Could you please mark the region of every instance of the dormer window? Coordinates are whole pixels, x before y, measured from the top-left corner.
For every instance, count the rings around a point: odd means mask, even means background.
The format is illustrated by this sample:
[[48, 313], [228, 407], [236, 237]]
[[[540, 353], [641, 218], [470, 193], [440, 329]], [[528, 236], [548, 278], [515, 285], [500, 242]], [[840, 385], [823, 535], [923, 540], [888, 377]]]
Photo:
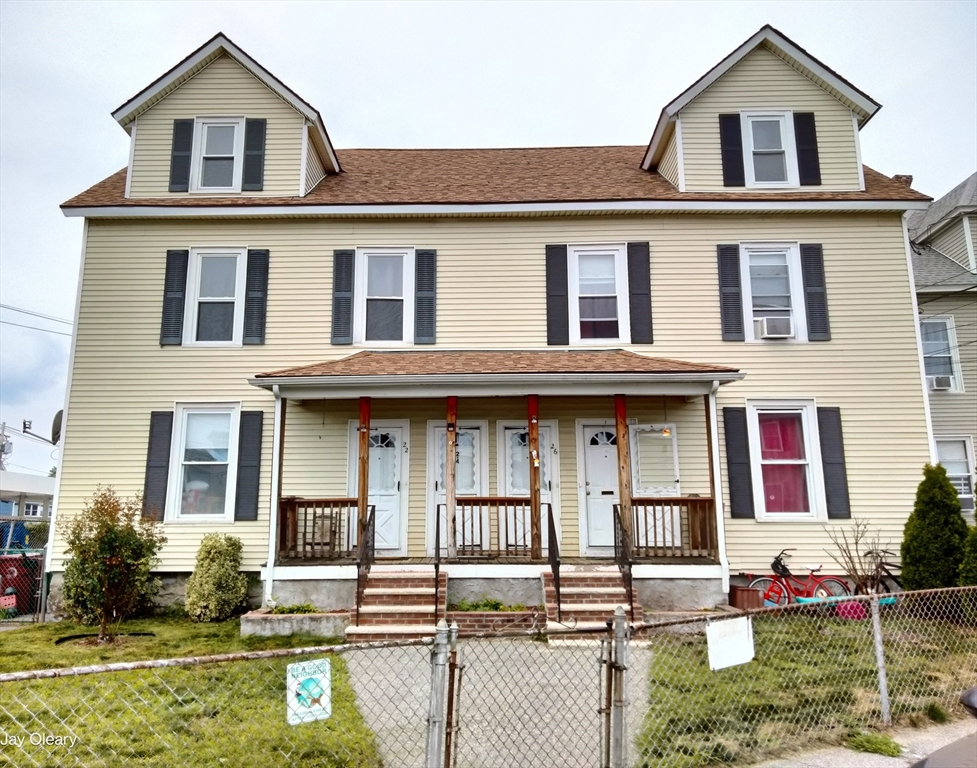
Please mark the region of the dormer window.
[[747, 187], [793, 187], [798, 186], [793, 123], [788, 112], [771, 112], [767, 113], [745, 113], [741, 115], [742, 125], [744, 164]]
[[208, 192], [241, 192], [244, 146], [244, 118], [221, 119], [199, 118], [195, 121], [194, 140], [195, 151], [191, 171], [191, 191]]

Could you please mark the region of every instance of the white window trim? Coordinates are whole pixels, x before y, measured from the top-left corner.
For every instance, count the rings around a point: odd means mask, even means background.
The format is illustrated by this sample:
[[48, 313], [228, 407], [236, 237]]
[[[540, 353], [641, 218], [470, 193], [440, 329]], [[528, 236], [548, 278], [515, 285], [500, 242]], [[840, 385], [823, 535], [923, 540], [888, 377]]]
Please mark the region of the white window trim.
[[[174, 410], [173, 435], [171, 441], [170, 464], [166, 505], [164, 520], [169, 523], [192, 524], [222, 522], [233, 523], [236, 496], [241, 402], [204, 403], [175, 403]], [[225, 512], [221, 515], [206, 515], [180, 516], [182, 496], [183, 476], [183, 448], [185, 439], [187, 415], [193, 413], [231, 413], [228, 455], [227, 493], [225, 500]]]
[[[973, 436], [969, 435], [940, 435], [934, 437], [934, 441], [937, 445], [937, 459], [938, 457], [938, 443], [942, 441], [946, 442], [957, 441], [961, 441], [964, 443], [968, 468], [970, 474], [972, 494], [967, 495], [963, 498], [973, 498], [977, 497], [977, 467], [975, 467], [975, 461]], [[968, 514], [967, 509], [964, 514]]]
[[[951, 315], [920, 315], [919, 319], [921, 340], [922, 340], [922, 323], [927, 322], [943, 322], [946, 327], [952, 371], [952, 387], [945, 392], [936, 392], [928, 391], [928, 395], [941, 394], [959, 394], [965, 392], [959, 353], [959, 348], [955, 331], [955, 318]], [[928, 386], [933, 376], [925, 373], [925, 350], [923, 354], [924, 364], [924, 372]]]
[[[744, 322], [745, 341], [766, 344], [805, 343], [809, 340], [806, 319], [806, 309], [800, 258], [799, 242], [750, 242], [740, 244], [740, 272]], [[751, 253], [771, 250], [786, 250], [788, 254], [788, 268], [791, 296], [791, 316], [793, 320], [794, 337], [790, 339], [767, 340], [758, 338], [755, 332], [755, 322], [753, 314], [752, 288], [749, 269], [749, 257]]]
[[[232, 246], [230, 247], [218, 247], [190, 248], [184, 308], [184, 328], [183, 345], [202, 347], [238, 347], [243, 345], [243, 336], [248, 246]], [[235, 283], [233, 332], [231, 341], [196, 341], [199, 294], [200, 268], [201, 257], [215, 255], [233, 255], [237, 257], [237, 265]]]
[[[375, 348], [412, 346], [414, 341], [415, 257], [415, 247], [358, 247], [355, 252], [354, 283], [353, 345]], [[367, 260], [370, 255], [399, 255], [403, 257], [403, 337], [401, 341], [392, 340], [366, 341], [366, 329], [367, 277], [368, 279]]]
[[[827, 507], [817, 417], [816, 402], [812, 399], [748, 399], [746, 402], [751, 471], [754, 501], [755, 519], [762, 522], [827, 522]], [[795, 411], [802, 414], [804, 431], [805, 454], [808, 458], [808, 488], [810, 512], [805, 514], [797, 513], [767, 513], [763, 491], [758, 414], [764, 411]]]
[[[242, 187], [245, 132], [245, 119], [242, 115], [238, 117], [195, 117], [192, 145], [189, 192], [193, 193], [208, 194], [240, 193]], [[201, 183], [202, 179], [202, 163], [204, 147], [203, 134], [204, 126], [210, 124], [232, 124], [236, 125], [235, 136], [233, 184], [229, 187], [203, 187]]]
[[[746, 187], [751, 188], [796, 188], [800, 186], [793, 121], [793, 111], [788, 109], [770, 109], [766, 110], [748, 110], [740, 112]], [[787, 178], [785, 182], [765, 182], [756, 180], [753, 159], [753, 135], [750, 122], [756, 119], [775, 119], [780, 120]]]
[[[25, 518], [40, 518], [44, 516], [44, 504], [39, 502], [24, 502], [24, 508], [21, 515]], [[36, 508], [36, 513], [28, 514], [28, 507], [32, 507]]]
[[[567, 245], [568, 269], [569, 337], [571, 345], [604, 346], [615, 343], [630, 344], [630, 295], [627, 262], [627, 247], [625, 243], [594, 243], [588, 244]], [[579, 273], [578, 256], [594, 252], [615, 251], [615, 282], [618, 314], [619, 336], [615, 338], [582, 339], [580, 332], [579, 299]]]

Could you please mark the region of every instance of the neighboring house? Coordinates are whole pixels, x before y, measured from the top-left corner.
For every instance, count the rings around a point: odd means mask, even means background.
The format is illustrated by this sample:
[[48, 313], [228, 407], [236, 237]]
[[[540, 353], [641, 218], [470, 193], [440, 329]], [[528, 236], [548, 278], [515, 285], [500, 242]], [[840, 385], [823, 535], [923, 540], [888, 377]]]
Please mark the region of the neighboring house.
[[[0, 522], [8, 523], [12, 522], [17, 523], [44, 522], [50, 520], [53, 498], [56, 485], [56, 478], [0, 470]], [[18, 542], [23, 544], [25, 535], [29, 538], [29, 533], [19, 525], [0, 525], [0, 548], [6, 547], [8, 543]], [[38, 543], [28, 540], [29, 545], [43, 546], [47, 541]]]
[[977, 176], [976, 172], [924, 211], [914, 212], [907, 220], [912, 241], [914, 273], [920, 319], [925, 369], [929, 391], [930, 411], [938, 458], [958, 492], [964, 510], [972, 520], [975, 506], [975, 438], [977, 434], [977, 258]]
[[[664, 108], [648, 146], [443, 150], [334, 150], [319, 112], [223, 35], [218, 35], [112, 113], [132, 139], [129, 165], [63, 205], [64, 215], [85, 218], [83, 266], [69, 387], [57, 516], [75, 515], [100, 482], [126, 495], [144, 491], [146, 514], [163, 521], [167, 536], [160, 571], [188, 574], [204, 532], [220, 529], [244, 540], [244, 568], [261, 573], [267, 597], [347, 608], [357, 599], [355, 557], [375, 544], [374, 577], [409, 568], [432, 580], [436, 560], [452, 595], [490, 593], [515, 602], [539, 602], [558, 547], [565, 588], [584, 565], [615, 565], [615, 539], [631, 544], [638, 595], [645, 605], [691, 607], [723, 602], [731, 573], [766, 570], [780, 548], [795, 547], [797, 564], [824, 561], [831, 531], [863, 518], [898, 542], [924, 463], [932, 459], [903, 213], [923, 209], [930, 198], [860, 163], [859, 132], [881, 105], [771, 27], [765, 26]], [[53, 570], [63, 569], [63, 540], [56, 539]]]

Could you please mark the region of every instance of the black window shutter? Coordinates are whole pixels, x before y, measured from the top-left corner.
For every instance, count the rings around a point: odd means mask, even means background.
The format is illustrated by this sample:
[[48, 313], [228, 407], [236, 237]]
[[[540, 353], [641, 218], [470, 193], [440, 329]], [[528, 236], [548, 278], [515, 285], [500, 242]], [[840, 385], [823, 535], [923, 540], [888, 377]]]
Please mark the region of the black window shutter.
[[238, 521], [252, 521], [257, 520], [260, 479], [260, 467], [263, 415], [263, 411], [242, 411], [240, 420], [235, 508], [234, 519]]
[[182, 345], [183, 327], [189, 250], [167, 250], [160, 338], [160, 345]]
[[851, 519], [851, 513], [840, 411], [838, 407], [817, 407], [817, 415], [828, 519]]
[[809, 341], [829, 341], [831, 337], [828, 312], [822, 244], [801, 244], [800, 249], [801, 263]]
[[355, 254], [355, 250], [334, 250], [333, 280], [332, 335], [332, 344], [341, 345], [352, 345], [353, 327], [353, 297]]
[[821, 178], [816, 130], [814, 113], [806, 112], [795, 112], [793, 116], [796, 151], [799, 171], [799, 181], [801, 186], [814, 186], [821, 185]]
[[265, 340], [265, 334], [267, 303], [267, 293], [269, 262], [269, 249], [248, 249], [245, 301], [243, 344], [263, 344]]
[[735, 244], [722, 244], [717, 246], [718, 272], [722, 334], [723, 341], [744, 341], [745, 337], [740, 270], [739, 246]]
[[546, 294], [547, 316], [547, 345], [569, 345], [568, 267], [567, 258], [568, 251], [566, 245], [546, 245]]
[[650, 251], [648, 241], [627, 243], [631, 344], [653, 344], [653, 333], [650, 279]]
[[173, 413], [169, 411], [161, 412], [153, 411], [151, 415], [143, 497], [143, 518], [161, 521], [163, 518], [166, 502], [173, 419]]
[[436, 340], [436, 276], [437, 254], [436, 250], [426, 249], [418, 249], [415, 254], [415, 320], [414, 343], [419, 344], [434, 344]]
[[723, 412], [727, 466], [731, 516], [735, 518], [751, 519], [755, 517], [746, 409], [741, 407], [724, 407]]
[[266, 119], [246, 119], [243, 166], [242, 191], [261, 191], [263, 187], [263, 171], [265, 150], [266, 124]]
[[731, 187], [745, 187], [745, 177], [740, 114], [720, 114], [719, 119], [720, 139], [724, 186]]
[[191, 158], [194, 124], [194, 119], [174, 119], [171, 149], [171, 163], [169, 185], [169, 192], [189, 192]]

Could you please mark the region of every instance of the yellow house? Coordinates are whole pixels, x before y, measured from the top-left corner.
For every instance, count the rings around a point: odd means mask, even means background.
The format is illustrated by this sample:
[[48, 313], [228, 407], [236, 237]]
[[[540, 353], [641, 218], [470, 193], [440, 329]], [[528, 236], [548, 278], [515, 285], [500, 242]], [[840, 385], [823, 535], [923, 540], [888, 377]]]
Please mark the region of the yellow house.
[[[551, 618], [597, 620], [609, 605], [631, 598], [638, 608], [690, 608], [723, 603], [731, 578], [766, 570], [774, 553], [795, 547], [798, 563], [825, 561], [831, 533], [863, 518], [897, 542], [923, 465], [933, 457], [904, 215], [929, 199], [860, 163], [859, 133], [881, 105], [769, 25], [756, 33], [663, 109], [648, 146], [457, 150], [335, 150], [318, 112], [222, 34], [218, 35], [112, 113], [132, 138], [129, 166], [62, 205], [66, 216], [84, 217], [83, 262], [56, 515], [75, 515], [98, 483], [144, 495], [145, 510], [167, 528], [160, 572], [177, 579], [191, 571], [202, 534], [220, 530], [242, 538], [246, 568], [262, 575], [265, 599], [358, 609], [359, 632], [427, 631], [448, 597], [492, 595], [510, 602], [547, 603]], [[403, 604], [383, 613], [371, 600], [382, 594], [403, 595]], [[54, 539], [53, 570], [63, 569], [63, 543]]]

